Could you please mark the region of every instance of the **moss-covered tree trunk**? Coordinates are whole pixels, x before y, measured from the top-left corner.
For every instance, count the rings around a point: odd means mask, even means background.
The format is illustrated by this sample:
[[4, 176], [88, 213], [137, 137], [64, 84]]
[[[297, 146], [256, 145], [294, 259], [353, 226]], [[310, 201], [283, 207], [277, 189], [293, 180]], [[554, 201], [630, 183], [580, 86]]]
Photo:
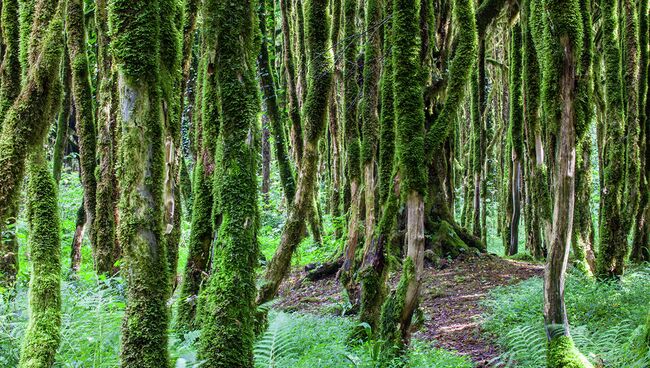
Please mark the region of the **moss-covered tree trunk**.
[[606, 90], [606, 132], [604, 165], [602, 166], [603, 176], [603, 184], [601, 188], [600, 225], [600, 247], [598, 256], [597, 273], [598, 277], [611, 277], [623, 275], [624, 264], [628, 249], [627, 240], [627, 230], [624, 219], [625, 161], [620, 159], [625, 156], [626, 139], [625, 133], [622, 76], [620, 42], [618, 30], [618, 12], [615, 0], [601, 0], [602, 24]]
[[[76, 128], [79, 139], [79, 154], [81, 179], [84, 191], [84, 206], [86, 222], [92, 224], [96, 208], [96, 193], [97, 183], [95, 174], [96, 162], [96, 130], [92, 99], [92, 93], [89, 72], [88, 59], [86, 49], [86, 36], [83, 4], [82, 0], [71, 0], [67, 2], [66, 23], [67, 44], [71, 74], [71, 91], [76, 119]], [[91, 246], [95, 251], [95, 244], [94, 227], [88, 226]]]
[[[54, 363], [55, 356], [59, 346], [61, 321], [60, 259], [59, 216], [56, 185], [48, 166], [43, 148], [39, 147], [29, 156], [29, 181], [27, 191], [27, 207], [30, 232], [28, 245], [30, 250], [31, 264], [29, 295], [29, 323], [23, 341], [19, 365], [20, 368], [34, 368], [51, 367]], [[51, 117], [56, 113], [53, 107]]]
[[182, 24], [182, 13], [181, 4], [173, 0], [160, 0], [161, 15], [160, 22], [160, 37], [161, 41], [160, 58], [160, 81], [165, 139], [165, 159], [163, 200], [165, 208], [163, 218], [163, 224], [168, 267], [171, 287], [173, 291], [176, 285], [176, 276], [181, 228], [182, 213], [180, 176], [182, 155], [181, 138], [181, 127], [180, 92], [181, 78], [182, 36], [181, 32]]
[[542, 66], [542, 102], [549, 129], [558, 139], [557, 146], [554, 150], [554, 206], [551, 237], [549, 243], [549, 251], [544, 278], [544, 309], [545, 325], [548, 341], [547, 366], [551, 368], [560, 367], [592, 367], [585, 357], [576, 349], [570, 336], [564, 297], [564, 283], [572, 233], [575, 195], [576, 109], [577, 82], [583, 45], [583, 28], [580, 4], [578, 0], [565, 0], [546, 5], [547, 13], [535, 13], [534, 17], [541, 17], [544, 25], [542, 45], [537, 45], [538, 56]]
[[95, 4], [95, 20], [97, 36], [97, 76], [98, 84], [96, 94], [97, 106], [97, 170], [96, 211], [92, 225], [95, 233], [95, 244], [94, 253], [95, 265], [97, 273], [110, 274], [113, 270], [113, 266], [120, 252], [116, 234], [118, 193], [116, 171], [118, 129], [116, 116], [117, 106], [116, 86], [113, 69], [112, 56], [110, 52], [110, 40], [108, 32], [108, 9], [106, 0], [97, 0]]
[[512, 210], [506, 233], [508, 236], [507, 242], [508, 246], [505, 250], [505, 255], [513, 255], [518, 253], [518, 241], [519, 225], [521, 214], [522, 170], [524, 156], [523, 133], [523, 125], [522, 120], [523, 116], [522, 97], [522, 33], [520, 23], [516, 23], [511, 30], [509, 82], [509, 122], [508, 135], [509, 145], [511, 149], [509, 161], [509, 190], [508, 194], [510, 197], [509, 202], [512, 203]]
[[[19, 5], [17, 0], [2, 1], [2, 7], [0, 17], [0, 25], [1, 29], [3, 58], [0, 67], [0, 131], [1, 131], [5, 114], [11, 106], [20, 92], [21, 88], [21, 74], [19, 56], [19, 25], [18, 21]], [[11, 286], [14, 282], [19, 269], [18, 256], [18, 242], [16, 234], [16, 219], [18, 212], [17, 203], [15, 200], [10, 206], [8, 213], [4, 221], [0, 218], [0, 286]]]
[[59, 103], [60, 81], [59, 72], [63, 41], [61, 35], [55, 34], [55, 28], [61, 26], [60, 19], [55, 22], [50, 22], [56, 11], [57, 2], [49, 0], [41, 0], [36, 6], [34, 21], [30, 38], [28, 57], [30, 68], [30, 72], [23, 84], [20, 92], [13, 104], [3, 116], [2, 131], [0, 135], [0, 221], [5, 221], [12, 212], [24, 177], [26, 156], [31, 150], [42, 143], [45, 136], [49, 129], [49, 115], [51, 106], [54, 102]]
[[[219, 228], [219, 249], [215, 252], [214, 271], [206, 288], [202, 293], [200, 306], [202, 330], [198, 351], [205, 367], [253, 367], [254, 324], [255, 320], [256, 275], [255, 271], [258, 261], [257, 229], [259, 225], [257, 203], [257, 157], [260, 148], [257, 115], [259, 108], [255, 67], [255, 61], [259, 48], [255, 43], [257, 30], [256, 1], [244, 1], [237, 4], [219, 1], [210, 1], [208, 6], [214, 6], [215, 49], [207, 49], [208, 54], [215, 54], [215, 74], [218, 87], [218, 104], [221, 127], [220, 142], [220, 169], [217, 193], [222, 222]], [[214, 104], [214, 100], [204, 100], [203, 104]], [[210, 117], [203, 116], [203, 122]]]
[[310, 65], [308, 77], [310, 81], [303, 110], [305, 123], [305, 136], [302, 162], [299, 168], [298, 180], [296, 194], [281, 236], [281, 240], [277, 250], [266, 269], [257, 299], [258, 305], [270, 300], [275, 296], [282, 280], [288, 271], [292, 255], [304, 235], [305, 227], [305, 220], [307, 213], [313, 205], [313, 194], [316, 183], [317, 175], [316, 171], [318, 162], [318, 143], [325, 130], [325, 121], [328, 96], [330, 91], [332, 75], [330, 55], [326, 52], [329, 33], [329, 21], [326, 14], [327, 0], [309, 0], [306, 5], [306, 39], [309, 52], [308, 57]]
[[168, 312], [166, 302], [169, 295], [167, 252], [162, 226], [164, 205], [163, 200], [165, 137], [160, 86], [161, 9], [159, 1], [142, 1], [121, 0], [112, 2], [109, 12], [113, 38], [111, 47], [117, 67], [117, 78], [119, 97], [119, 115], [120, 135], [118, 153], [120, 170], [118, 174], [120, 195], [118, 207], [119, 214], [118, 235], [122, 249], [127, 286], [127, 304], [124, 314], [122, 330], [121, 365], [125, 367], [165, 367], [169, 365], [167, 346]]
[[650, 244], [649, 240], [650, 230], [650, 197], [650, 118], [650, 104], [648, 104], [648, 88], [649, 80], [648, 47], [642, 45], [648, 45], [648, 2], [641, 1], [638, 6], [639, 14], [638, 18], [639, 30], [639, 67], [638, 104], [638, 114], [640, 126], [640, 137], [639, 141], [640, 151], [641, 171], [640, 175], [641, 195], [639, 208], [636, 217], [636, 222], [632, 251], [630, 255], [630, 259], [637, 262], [650, 261]]
[[[201, 328], [196, 318], [198, 297], [202, 283], [209, 272], [208, 267], [211, 245], [214, 234], [214, 225], [212, 219], [212, 212], [214, 200], [213, 185], [216, 167], [215, 156], [219, 131], [219, 115], [216, 103], [217, 99], [217, 87], [214, 69], [216, 61], [214, 53], [206, 52], [215, 48], [215, 27], [213, 22], [205, 22], [203, 28], [202, 54], [206, 56], [199, 62], [198, 91], [195, 106], [202, 108], [194, 113], [195, 144], [197, 155], [193, 176], [193, 205], [187, 261], [180, 292], [176, 324], [176, 329], [179, 333], [183, 333]], [[204, 3], [202, 15], [213, 21], [215, 12], [214, 2]]]
[[577, 267], [587, 274], [593, 275], [595, 271], [594, 234], [591, 210], [591, 196], [592, 192], [591, 167], [591, 122], [593, 118], [593, 100], [592, 93], [593, 87], [592, 70], [593, 38], [591, 8], [591, 2], [587, 0], [580, 0], [580, 5], [583, 25], [582, 54], [580, 61], [580, 69], [577, 76], [576, 131], [576, 191], [574, 221], [574, 225], [572, 237], [572, 247]]
[[[329, 133], [331, 144], [331, 175], [330, 204], [329, 212], [335, 220], [341, 217], [341, 208], [343, 185], [343, 142], [341, 128], [341, 99], [339, 94], [341, 83], [341, 62], [339, 57], [335, 57], [333, 78], [330, 99], [328, 103]], [[333, 54], [337, 56], [340, 51], [338, 46], [339, 40], [340, 26], [342, 22], [341, 11], [342, 0], [333, 0], [331, 6], [332, 21], [331, 36], [330, 36]], [[341, 226], [335, 226], [333, 234], [336, 240], [342, 236]]]
[[363, 164], [365, 217], [365, 238], [364, 256], [368, 252], [376, 221], [376, 175], [375, 171], [379, 132], [379, 87], [381, 67], [381, 45], [380, 30], [382, 0], [365, 0], [365, 32], [366, 36], [364, 52], [363, 87], [363, 96], [361, 108], [362, 126], [361, 160]]
[[639, 113], [638, 109], [639, 103], [639, 51], [637, 1], [631, 0], [625, 0], [620, 4], [621, 30], [621, 46], [624, 89], [623, 90], [626, 146], [625, 157], [625, 171], [624, 208], [623, 225], [626, 230], [626, 238], [633, 224], [638, 210], [640, 194], [640, 166], [639, 143]]
[[357, 303], [358, 293], [353, 277], [355, 266], [356, 252], [359, 239], [361, 201], [362, 197], [361, 184], [361, 147], [359, 137], [359, 123], [357, 111], [359, 96], [357, 69], [357, 54], [358, 50], [356, 32], [356, 18], [357, 2], [353, 0], [343, 0], [343, 34], [342, 39], [348, 40], [344, 51], [343, 72], [344, 93], [343, 97], [344, 115], [344, 137], [346, 144], [346, 172], [350, 190], [350, 205], [348, 211], [347, 234], [345, 249], [344, 262], [338, 276], [346, 290], [352, 303]]

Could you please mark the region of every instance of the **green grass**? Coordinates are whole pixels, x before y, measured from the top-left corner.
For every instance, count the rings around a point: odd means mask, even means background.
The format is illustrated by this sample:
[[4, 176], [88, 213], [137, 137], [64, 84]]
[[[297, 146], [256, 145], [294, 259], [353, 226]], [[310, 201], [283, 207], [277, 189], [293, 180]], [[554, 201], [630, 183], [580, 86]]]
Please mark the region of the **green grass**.
[[[650, 302], [650, 265], [646, 264], [629, 270], [620, 282], [597, 282], [587, 278], [575, 271], [568, 275], [565, 294], [569, 321], [571, 325], [571, 334], [578, 348], [594, 363], [600, 363], [607, 367], [650, 367], [650, 357], [647, 353], [637, 354], [639, 337], [642, 332], [640, 325], [644, 324]], [[484, 325], [485, 330], [494, 337], [505, 352], [496, 363], [505, 366], [528, 367], [545, 367], [546, 351], [546, 338], [543, 325], [542, 305], [543, 301], [543, 280], [539, 278], [532, 278], [516, 285], [495, 289], [484, 303], [488, 311]]]

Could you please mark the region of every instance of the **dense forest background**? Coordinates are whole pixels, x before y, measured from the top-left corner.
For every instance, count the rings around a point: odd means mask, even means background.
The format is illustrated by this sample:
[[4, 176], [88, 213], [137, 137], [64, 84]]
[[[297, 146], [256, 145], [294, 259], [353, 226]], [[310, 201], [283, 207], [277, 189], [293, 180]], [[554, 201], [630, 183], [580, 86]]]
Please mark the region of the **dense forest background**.
[[21, 0], [1, 0], [0, 21], [0, 367], [568, 367], [650, 367], [650, 148], [648, 0]]

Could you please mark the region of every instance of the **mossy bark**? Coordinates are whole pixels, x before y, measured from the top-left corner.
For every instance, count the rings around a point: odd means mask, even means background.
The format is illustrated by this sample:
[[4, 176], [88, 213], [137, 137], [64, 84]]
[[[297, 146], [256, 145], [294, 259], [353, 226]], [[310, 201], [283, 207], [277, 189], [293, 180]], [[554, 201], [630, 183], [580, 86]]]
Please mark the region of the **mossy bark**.
[[18, 194], [24, 176], [26, 155], [33, 149], [42, 142], [49, 128], [49, 113], [54, 105], [60, 104], [59, 91], [60, 76], [59, 74], [63, 40], [60, 34], [61, 21], [50, 22], [56, 12], [57, 6], [56, 1], [42, 0], [36, 6], [33, 28], [29, 50], [30, 73], [24, 82], [20, 92], [14, 103], [7, 111], [3, 118], [2, 129], [0, 136], [0, 221], [4, 221], [10, 213]]
[[291, 0], [279, 0], [281, 19], [281, 24], [283, 40], [282, 44], [283, 50], [283, 62], [287, 101], [286, 102], [290, 127], [290, 136], [291, 150], [294, 162], [299, 166], [303, 150], [303, 139], [302, 124], [298, 96], [296, 88], [294, 59], [293, 57], [291, 40], [290, 13], [290, 8], [289, 4]]
[[602, 168], [603, 174], [603, 181], [601, 189], [600, 222], [600, 246], [596, 272], [599, 277], [614, 277], [622, 275], [624, 268], [624, 264], [628, 249], [627, 238], [624, 216], [625, 162], [621, 157], [625, 157], [626, 138], [625, 133], [622, 76], [620, 42], [618, 35], [618, 13], [616, 2], [612, 0], [601, 0], [604, 59], [606, 78], [606, 111], [607, 120], [604, 164]]
[[365, 0], [365, 25], [366, 41], [364, 50], [363, 95], [361, 106], [362, 126], [361, 159], [363, 164], [365, 217], [365, 238], [364, 256], [370, 249], [370, 245], [376, 221], [376, 161], [379, 133], [379, 89], [381, 66], [380, 61], [382, 57], [381, 48], [380, 28], [382, 4], [382, 0]]
[[332, 76], [330, 55], [326, 52], [329, 33], [329, 20], [326, 14], [327, 0], [309, 0], [305, 6], [306, 20], [306, 40], [308, 44], [310, 68], [308, 77], [310, 81], [303, 110], [305, 121], [305, 127], [303, 157], [299, 170], [297, 188], [292, 207], [289, 212], [282, 234], [280, 244], [268, 266], [263, 277], [263, 282], [257, 298], [258, 305], [271, 300], [276, 294], [281, 282], [289, 268], [292, 254], [302, 239], [305, 227], [304, 219], [307, 213], [313, 205], [313, 194], [317, 177], [316, 172], [319, 154], [318, 149], [318, 143], [325, 130], [325, 121], [328, 96], [330, 91]]
[[124, 314], [122, 329], [121, 366], [126, 367], [166, 367], [170, 364], [167, 349], [168, 312], [166, 302], [169, 295], [169, 278], [166, 249], [162, 226], [163, 222], [164, 142], [164, 131], [161, 92], [158, 84], [160, 80], [161, 20], [159, 2], [119, 0], [113, 2], [108, 12], [113, 34], [111, 49], [116, 63], [119, 98], [119, 111], [118, 118], [120, 129], [118, 174], [120, 195], [118, 207], [119, 215], [118, 234], [123, 253], [123, 263], [127, 285], [127, 304]]
[[520, 22], [513, 26], [511, 33], [510, 54], [509, 83], [509, 112], [508, 145], [511, 149], [509, 163], [509, 176], [508, 194], [510, 197], [509, 201], [512, 209], [506, 229], [507, 239], [504, 238], [504, 243], [508, 244], [505, 250], [505, 255], [513, 255], [518, 253], [518, 241], [519, 225], [521, 214], [522, 168], [524, 156], [523, 129], [522, 82], [522, 32]]
[[181, 178], [180, 180], [182, 154], [181, 139], [181, 103], [179, 99], [181, 82], [182, 33], [183, 21], [181, 4], [174, 0], [160, 0], [160, 62], [160, 81], [163, 118], [165, 134], [165, 159], [163, 200], [164, 206], [163, 224], [169, 274], [172, 291], [176, 286], [176, 278], [182, 216], [181, 193]]
[[107, 274], [113, 272], [113, 266], [120, 253], [119, 243], [116, 235], [118, 194], [116, 171], [118, 129], [117, 122], [117, 99], [115, 77], [110, 49], [110, 40], [108, 32], [108, 9], [106, 0], [97, 0], [95, 4], [95, 20], [97, 35], [97, 77], [98, 83], [96, 97], [97, 105], [97, 170], [96, 211], [92, 225], [95, 233], [95, 250], [94, 258], [97, 272]]
[[[87, 222], [92, 224], [96, 209], [96, 195], [97, 183], [95, 174], [96, 164], [96, 143], [97, 139], [88, 61], [86, 49], [86, 35], [83, 4], [82, 0], [67, 0], [66, 25], [67, 43], [71, 75], [72, 98], [74, 102], [76, 119], [76, 128], [79, 139], [80, 170], [82, 183], [84, 191], [84, 204]], [[97, 248], [93, 226], [88, 226], [90, 243], [93, 249]], [[96, 259], [96, 269], [99, 269]]]
[[[259, 107], [255, 69], [255, 59], [260, 46], [256, 44], [257, 19], [255, 11], [256, 1], [244, 1], [238, 4], [214, 1], [214, 27], [217, 49], [207, 51], [214, 54], [217, 67], [215, 72], [218, 89], [218, 105], [221, 123], [219, 188], [217, 192], [222, 220], [219, 229], [219, 249], [215, 251], [214, 270], [207, 287], [202, 293], [200, 306], [202, 329], [198, 352], [206, 367], [253, 367], [253, 356], [256, 284], [255, 270], [258, 260], [257, 229], [259, 225], [257, 202], [257, 157], [259, 148], [259, 130], [257, 118]], [[214, 101], [203, 100], [204, 105]], [[209, 117], [203, 116], [203, 122]]]
[[547, 359], [547, 368], [593, 368], [593, 365], [588, 361], [586, 357], [579, 352], [571, 338], [568, 336], [561, 335], [552, 339], [548, 344]]
[[356, 33], [356, 18], [357, 2], [353, 0], [343, 0], [343, 34], [342, 39], [349, 40], [344, 52], [343, 73], [344, 92], [343, 99], [344, 113], [343, 117], [344, 131], [344, 137], [346, 144], [346, 168], [347, 180], [350, 190], [350, 205], [348, 210], [347, 235], [345, 247], [344, 263], [338, 276], [346, 290], [351, 301], [356, 304], [358, 295], [353, 278], [356, 251], [359, 240], [361, 201], [362, 197], [361, 184], [361, 150], [358, 113], [357, 108], [359, 96], [357, 69], [357, 57], [358, 49]]
[[[193, 116], [194, 134], [194, 144], [197, 157], [193, 174], [193, 205], [188, 256], [180, 292], [176, 324], [177, 333], [183, 333], [200, 328], [197, 313], [197, 306], [200, 289], [209, 272], [210, 251], [214, 234], [214, 228], [220, 224], [213, 224], [212, 214], [215, 200], [214, 185], [217, 167], [215, 157], [220, 129], [219, 120], [217, 85], [215, 71], [216, 55], [210, 51], [215, 49], [216, 34], [214, 22], [204, 22], [201, 30], [202, 34], [200, 52], [202, 56], [199, 60], [197, 80], [197, 91], [195, 105], [196, 111]], [[202, 15], [208, 19], [215, 19], [215, 2], [205, 2], [202, 7]]]
[[[0, 118], [0, 131], [2, 127], [2, 121], [6, 112], [11, 106], [20, 92], [21, 88], [21, 74], [19, 57], [20, 49], [19, 41], [20, 37], [20, 32], [18, 20], [19, 4], [17, 0], [3, 1], [0, 17], [0, 25], [1, 29], [3, 58], [0, 67]], [[17, 204], [15, 200], [10, 206], [5, 222], [0, 219], [0, 286], [7, 286], [13, 285], [19, 268], [18, 257], [18, 242], [16, 234], [16, 218], [18, 214]]]
[[[634, 239], [630, 259], [637, 262], [650, 261], [650, 244], [648, 238], [650, 234], [650, 228], [649, 224], [650, 220], [650, 145], [650, 104], [648, 104], [648, 83], [649, 69], [648, 58], [648, 47], [639, 47], [639, 65], [638, 106], [638, 114], [640, 126], [640, 141], [639, 139], [641, 168], [640, 173], [641, 195], [639, 207], [636, 217], [636, 225], [634, 228]], [[638, 18], [639, 30], [639, 45], [648, 45], [648, 2], [641, 1], [638, 6], [639, 14]]]
[[593, 41], [592, 20], [590, 2], [586, 0], [580, 0], [581, 11], [583, 26], [582, 55], [580, 61], [580, 70], [577, 77], [576, 130], [576, 201], [572, 239], [572, 247], [577, 267], [587, 274], [593, 275], [595, 271], [595, 262], [593, 221], [591, 215], [591, 193], [592, 189], [591, 168], [591, 122], [593, 118], [593, 92], [592, 62], [593, 48]]
[[[182, 333], [199, 329], [200, 325], [197, 319], [197, 305], [200, 289], [209, 271], [208, 266], [212, 241], [214, 234], [212, 216], [214, 201], [213, 185], [216, 167], [215, 156], [220, 129], [219, 124], [219, 112], [216, 105], [217, 97], [216, 93], [217, 89], [216, 77], [213, 71], [216, 60], [214, 53], [206, 51], [215, 49], [215, 35], [213, 23], [206, 22], [203, 29], [204, 41], [203, 49], [205, 56], [199, 64], [199, 89], [196, 106], [200, 106], [202, 110], [195, 113], [194, 117], [195, 135], [195, 144], [197, 151], [197, 160], [194, 168], [193, 179], [193, 206], [187, 262], [180, 291], [176, 325], [177, 332]], [[214, 18], [214, 2], [204, 3], [202, 14], [210, 19]]]
[[544, 312], [546, 332], [549, 344], [547, 363], [548, 367], [591, 367], [589, 362], [575, 359], [580, 353], [570, 343], [569, 327], [564, 298], [564, 284], [573, 224], [575, 197], [575, 163], [577, 116], [576, 112], [577, 96], [577, 76], [581, 69], [580, 62], [583, 50], [583, 22], [579, 0], [565, 0], [548, 4], [542, 0], [533, 0], [546, 7], [547, 12], [541, 15], [543, 24], [542, 43], [537, 45], [537, 52], [542, 68], [542, 103], [549, 130], [558, 139], [557, 146], [554, 150], [554, 206], [551, 237], [549, 243], [549, 251], [544, 277]]
[[[30, 231], [29, 244], [31, 263], [29, 294], [29, 323], [23, 340], [19, 365], [20, 368], [32, 368], [51, 367], [54, 363], [55, 356], [59, 346], [61, 321], [60, 259], [59, 218], [56, 185], [53, 179], [45, 158], [45, 151], [39, 147], [29, 157], [29, 178], [27, 198], [28, 219]], [[50, 110], [52, 116], [55, 110]]]

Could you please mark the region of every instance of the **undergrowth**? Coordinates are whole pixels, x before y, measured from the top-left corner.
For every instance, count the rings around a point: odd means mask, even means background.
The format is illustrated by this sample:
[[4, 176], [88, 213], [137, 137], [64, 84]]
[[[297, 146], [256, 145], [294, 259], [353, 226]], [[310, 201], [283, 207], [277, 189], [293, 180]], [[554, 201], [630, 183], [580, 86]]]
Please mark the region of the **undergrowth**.
[[[599, 367], [650, 367], [650, 353], [640, 348], [645, 320], [650, 302], [650, 265], [646, 264], [629, 270], [620, 282], [598, 282], [587, 278], [576, 271], [570, 272], [567, 278], [565, 295], [571, 335], [580, 351]], [[543, 325], [543, 280], [539, 278], [532, 278], [518, 284], [493, 290], [484, 303], [488, 310], [483, 328], [493, 336], [505, 352], [493, 362], [495, 366], [542, 367], [546, 365], [546, 337]]]

